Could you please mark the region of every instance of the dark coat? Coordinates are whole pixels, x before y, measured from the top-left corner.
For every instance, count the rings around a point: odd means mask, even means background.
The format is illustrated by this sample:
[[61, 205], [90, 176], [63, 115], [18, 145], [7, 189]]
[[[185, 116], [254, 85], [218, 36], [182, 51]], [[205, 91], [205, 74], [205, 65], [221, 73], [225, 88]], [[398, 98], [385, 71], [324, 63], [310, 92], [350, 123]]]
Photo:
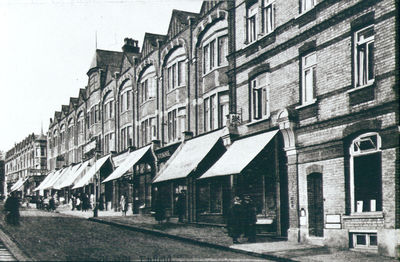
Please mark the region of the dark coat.
[[230, 210], [227, 221], [228, 233], [231, 237], [235, 238], [239, 237], [242, 232], [242, 220], [241, 218], [243, 213], [243, 209], [241, 204], [233, 204], [233, 205]]
[[19, 199], [16, 197], [12, 196], [8, 198], [7, 199], [4, 206], [4, 210], [8, 212], [6, 216], [6, 222], [9, 224], [14, 225], [18, 225], [19, 223], [19, 219], [20, 215], [19, 212], [19, 208], [20, 204], [19, 203]]
[[160, 196], [157, 196], [154, 203], [154, 209], [153, 209], [155, 213], [155, 218], [157, 221], [161, 221], [165, 219], [165, 208], [162, 200]]

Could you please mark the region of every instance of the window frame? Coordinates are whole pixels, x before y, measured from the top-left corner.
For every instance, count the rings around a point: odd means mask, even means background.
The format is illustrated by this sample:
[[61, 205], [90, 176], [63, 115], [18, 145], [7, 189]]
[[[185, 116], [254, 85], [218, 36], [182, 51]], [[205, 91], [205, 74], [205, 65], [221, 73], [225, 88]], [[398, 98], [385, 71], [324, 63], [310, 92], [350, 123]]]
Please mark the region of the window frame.
[[[269, 72], [265, 72], [257, 75], [253, 77], [249, 80], [250, 97], [249, 101], [250, 105], [251, 122], [258, 121], [270, 118], [270, 80], [270, 76]], [[260, 79], [265, 77], [265, 84], [261, 86]], [[254, 95], [257, 93], [257, 97]]]
[[[266, 35], [272, 33], [275, 29], [275, 0], [262, 0], [262, 11], [261, 13], [262, 17], [261, 21], [262, 33], [264, 33]], [[270, 17], [270, 22], [271, 22], [270, 26], [270, 30], [268, 30], [269, 26], [268, 28], [269, 23], [267, 23], [268, 19], [268, 10], [271, 10]]]
[[[314, 103], [316, 100], [315, 96], [316, 90], [316, 85], [317, 77], [316, 79], [317, 60], [317, 56], [315, 51], [310, 53], [306, 54], [301, 57], [302, 68], [301, 77], [302, 77], [301, 84], [301, 103], [302, 105], [306, 105]], [[311, 99], [306, 99], [309, 95], [309, 88], [307, 85], [307, 81], [306, 74], [307, 72], [311, 72], [311, 78], [312, 82], [311, 91]], [[316, 57], [315, 58], [310, 64], [306, 64], [307, 58], [313, 57], [312, 56]]]
[[[377, 211], [367, 211], [357, 212], [355, 205], [356, 205], [355, 196], [355, 185], [354, 162], [354, 158], [358, 156], [362, 156], [380, 153], [382, 152], [381, 147], [382, 144], [380, 135], [376, 132], [369, 132], [360, 135], [354, 139], [352, 141], [350, 145], [349, 151], [350, 157], [350, 204], [351, 206], [350, 211], [352, 215], [359, 214], [382, 212], [381, 210]], [[376, 142], [375, 149], [370, 149], [358, 151], [354, 150], [355, 144], [359, 141], [363, 141], [367, 138], [372, 136], [376, 136]], [[381, 188], [382, 186], [382, 170], [380, 171], [381, 181]], [[380, 158], [381, 164], [382, 166], [382, 158]], [[379, 200], [382, 201], [382, 199]]]
[[[353, 36], [354, 42], [353, 50], [354, 54], [354, 59], [353, 63], [354, 71], [354, 88], [361, 88], [373, 84], [375, 80], [375, 76], [374, 53], [375, 35], [374, 24], [363, 27], [355, 32]], [[366, 78], [364, 83], [364, 73], [361, 77], [360, 70], [360, 59], [358, 50], [361, 45], [365, 45], [365, 54], [364, 58], [365, 64], [363, 68], [365, 71], [365, 76]], [[365, 39], [358, 40], [358, 35], [364, 31], [370, 30], [368, 29], [373, 29], [373, 35]], [[372, 54], [372, 58], [369, 57], [370, 53], [369, 47], [371, 43], [373, 45]], [[372, 79], [369, 79], [369, 74], [370, 64], [372, 67]], [[372, 59], [372, 61], [369, 60]]]
[[[300, 6], [301, 14], [308, 12], [308, 11], [313, 9], [316, 6], [317, 2], [316, 0], [301, 0], [300, 2], [301, 8]], [[311, 1], [311, 6], [309, 7], [306, 6], [307, 1]]]
[[249, 5], [246, 9], [246, 42], [249, 44], [254, 42], [257, 41], [258, 36], [257, 38], [258, 31], [257, 33], [258, 25], [257, 27], [258, 15], [258, 2], [256, 2], [250, 6]]

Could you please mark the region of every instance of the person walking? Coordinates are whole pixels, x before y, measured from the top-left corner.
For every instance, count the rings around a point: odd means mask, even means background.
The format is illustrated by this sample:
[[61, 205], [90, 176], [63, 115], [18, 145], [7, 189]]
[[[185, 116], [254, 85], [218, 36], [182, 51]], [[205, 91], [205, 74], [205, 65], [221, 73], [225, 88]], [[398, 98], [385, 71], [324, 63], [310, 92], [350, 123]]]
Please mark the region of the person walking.
[[163, 202], [159, 190], [158, 192], [158, 188], [156, 186], [154, 193], [155, 198], [154, 203], [153, 209], [154, 213], [154, 216], [159, 225], [160, 224], [161, 224], [164, 219], [165, 221], [165, 210]]
[[18, 226], [19, 224], [20, 213], [19, 212], [19, 205], [20, 207], [19, 199], [16, 197], [15, 192], [12, 192], [10, 197], [8, 198], [7, 199], [4, 206], [4, 210], [6, 211], [6, 222], [11, 225]]
[[178, 194], [176, 203], [177, 209], [177, 213], [179, 218], [178, 222], [183, 223], [183, 219], [185, 214], [185, 210], [186, 202], [185, 191], [183, 190]]
[[51, 211], [55, 211], [56, 207], [55, 206], [55, 199], [53, 195], [52, 195], [49, 200], [49, 210]]
[[244, 236], [248, 238], [248, 241], [252, 243], [256, 242], [256, 224], [257, 220], [256, 215], [256, 209], [252, 200], [250, 196], [247, 194], [244, 198], [243, 205], [243, 226]]
[[228, 233], [229, 235], [232, 239], [234, 244], [239, 243], [238, 240], [242, 232], [242, 218], [241, 220], [242, 214], [242, 204], [240, 199], [237, 195], [236, 197], [234, 197], [232, 206], [229, 212], [227, 223]]
[[126, 199], [124, 195], [121, 195], [120, 204], [120, 206], [122, 213], [123, 216], [126, 216], [127, 208], [127, 203]]

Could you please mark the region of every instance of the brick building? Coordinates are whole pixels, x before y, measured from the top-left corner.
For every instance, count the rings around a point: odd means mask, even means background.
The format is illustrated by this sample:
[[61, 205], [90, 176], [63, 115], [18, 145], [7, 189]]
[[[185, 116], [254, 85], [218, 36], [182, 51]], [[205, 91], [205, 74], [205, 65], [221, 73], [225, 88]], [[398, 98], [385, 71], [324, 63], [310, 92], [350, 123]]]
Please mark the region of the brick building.
[[22, 195], [32, 195], [35, 187], [40, 184], [47, 172], [47, 139], [45, 135], [36, 135], [32, 133], [22, 141], [18, 143], [11, 149], [6, 152], [4, 166], [5, 164], [5, 181], [6, 185], [4, 195], [12, 191], [21, 191]]
[[62, 189], [93, 193], [111, 208], [118, 208], [121, 195], [127, 196], [130, 211], [136, 213], [149, 212], [155, 199], [162, 198], [168, 215], [177, 215], [178, 199], [184, 199], [184, 217], [186, 221], [224, 224], [233, 195], [249, 195], [254, 201], [260, 226], [265, 231], [292, 240], [345, 248], [365, 249], [397, 257], [396, 248], [399, 244], [399, 217], [398, 71], [398, 35], [395, 27], [398, 22], [395, 15], [398, 8], [393, 0], [356, 1], [318, 0], [287, 1], [267, 0], [204, 1], [199, 14], [173, 10], [167, 35], [146, 33], [140, 53], [137, 40], [126, 38], [122, 52], [97, 50], [88, 72], [88, 86], [79, 90], [79, 98], [71, 98], [70, 104], [54, 115], [49, 128], [48, 140], [50, 179], [41, 189]]

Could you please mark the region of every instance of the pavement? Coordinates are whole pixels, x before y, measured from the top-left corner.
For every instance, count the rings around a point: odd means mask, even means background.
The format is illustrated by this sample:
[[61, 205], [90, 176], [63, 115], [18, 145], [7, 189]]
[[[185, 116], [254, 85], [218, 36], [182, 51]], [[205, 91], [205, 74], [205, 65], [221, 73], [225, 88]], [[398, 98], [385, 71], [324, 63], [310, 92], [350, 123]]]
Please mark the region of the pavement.
[[121, 212], [107, 211], [99, 211], [96, 218], [93, 217], [93, 211], [81, 212], [83, 211], [72, 211], [67, 207], [58, 207], [57, 212], [67, 215], [85, 218], [95, 222], [107, 224], [125, 228], [129, 230], [138, 231], [156, 235], [180, 240], [200, 245], [212, 247], [224, 250], [253, 255], [257, 257], [278, 261], [335, 261], [339, 262], [360, 261], [364, 262], [381, 261], [379, 262], [400, 261], [392, 258], [381, 256], [375, 253], [362, 252], [350, 250], [343, 250], [301, 243], [297, 243], [266, 237], [257, 237], [257, 243], [249, 243], [243, 238], [239, 239], [240, 244], [233, 244], [224, 228], [216, 226], [209, 226], [185, 223], [183, 224], [174, 219], [164, 224], [158, 224], [153, 217], [146, 215], [137, 215], [129, 214], [123, 217]]

